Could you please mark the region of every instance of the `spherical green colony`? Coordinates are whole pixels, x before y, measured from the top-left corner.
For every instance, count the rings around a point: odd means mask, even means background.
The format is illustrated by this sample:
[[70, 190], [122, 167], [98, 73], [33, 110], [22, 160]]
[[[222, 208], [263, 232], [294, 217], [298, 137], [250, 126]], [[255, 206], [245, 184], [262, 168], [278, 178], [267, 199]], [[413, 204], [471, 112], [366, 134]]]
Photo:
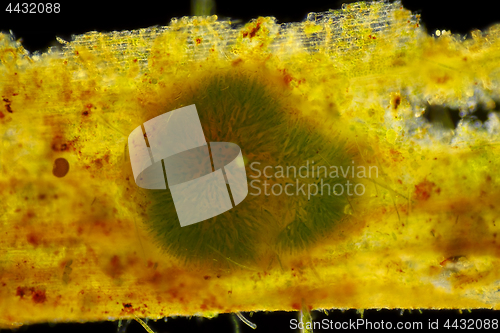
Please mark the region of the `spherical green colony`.
[[[181, 228], [170, 190], [145, 190], [151, 201], [146, 224], [148, 229], [154, 236], [159, 246], [169, 253], [182, 259], [187, 263], [210, 264], [222, 267], [259, 265], [263, 258], [308, 249], [318, 238], [332, 231], [337, 224], [347, 219], [343, 209], [350, 203], [345, 192], [340, 195], [331, 190], [335, 184], [345, 185], [351, 175], [332, 178], [317, 171], [320, 166], [327, 170], [330, 166], [350, 166], [354, 155], [349, 146], [338, 137], [327, 138], [314, 129], [310, 122], [287, 109], [281, 97], [273, 95], [266, 86], [255, 79], [235, 74], [227, 74], [214, 77], [201, 83], [190, 94], [186, 94], [172, 105], [172, 110], [187, 105], [196, 105], [207, 142], [233, 142], [240, 146], [244, 157], [249, 193], [245, 200], [229, 211], [201, 222]], [[275, 172], [278, 166], [293, 168], [282, 174]], [[308, 187], [316, 188], [320, 189], [316, 195], [308, 194]], [[302, 173], [292, 172], [294, 166], [296, 171], [303, 166]], [[293, 195], [287, 195], [283, 189], [288, 184], [286, 192]]]

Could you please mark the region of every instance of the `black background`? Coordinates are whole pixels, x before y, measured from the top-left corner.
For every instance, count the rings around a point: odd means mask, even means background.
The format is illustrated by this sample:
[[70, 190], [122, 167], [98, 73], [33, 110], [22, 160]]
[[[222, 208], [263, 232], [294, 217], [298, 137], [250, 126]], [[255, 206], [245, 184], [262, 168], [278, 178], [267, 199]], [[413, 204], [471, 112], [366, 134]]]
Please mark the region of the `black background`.
[[[363, 318], [373, 323], [383, 321], [386, 326], [388, 321], [392, 323], [392, 332], [422, 332], [428, 327], [429, 321], [434, 322], [438, 319], [440, 332], [456, 332], [461, 330], [452, 328], [448, 329], [444, 328], [445, 321], [449, 319], [451, 325], [455, 319], [469, 321], [500, 319], [499, 311], [481, 310], [463, 311], [461, 315], [457, 310], [422, 310], [421, 314], [418, 310], [409, 311], [391, 310], [382, 310], [364, 310]], [[220, 333], [238, 332], [235, 328], [234, 320], [236, 316], [232, 314], [224, 314], [212, 319], [194, 317], [190, 319], [185, 317], [169, 318], [167, 322], [163, 320], [149, 321], [148, 326], [156, 333], [200, 332], [216, 332]], [[65, 333], [69, 332], [104, 333], [146, 333], [145, 329], [134, 320], [118, 329], [118, 322], [106, 321], [108, 322], [59, 324], [39, 324], [21, 327], [17, 332], [29, 333], [36, 332]], [[239, 321], [239, 332], [245, 333], [284, 332], [284, 333], [301, 331], [290, 329], [290, 320], [298, 318], [297, 312], [275, 312], [269, 313], [259, 312], [250, 317], [249, 313], [244, 313], [246, 317], [258, 326], [255, 330]], [[360, 314], [355, 310], [348, 310], [343, 312], [339, 310], [332, 310], [327, 314], [317, 311], [312, 312], [314, 322], [321, 322], [324, 318], [337, 322], [344, 322], [355, 321], [360, 318]], [[421, 322], [424, 329], [416, 330], [399, 330], [395, 329], [398, 322], [413, 323]], [[320, 329], [313, 332], [355, 332], [358, 330], [326, 330]], [[468, 331], [498, 332], [498, 329], [473, 329]]]
[[[131, 2], [122, 1], [110, 4], [109, 2], [75, 1], [68, 3], [61, 3], [61, 14], [27, 14], [9, 13], [4, 10], [9, 3], [5, 1], [0, 4], [0, 31], [7, 32], [11, 29], [16, 39], [21, 39], [25, 48], [31, 52], [39, 51], [44, 52], [49, 46], [57, 45], [56, 36], [70, 41], [73, 34], [80, 34], [90, 31], [111, 31], [130, 30], [158, 25], [167, 25], [172, 17], [190, 16], [190, 1], [150, 1], [143, 0]], [[420, 14], [423, 25], [431, 34], [437, 29], [450, 30], [454, 33], [466, 34], [474, 29], [485, 29], [494, 23], [500, 23], [500, 12], [496, 1], [442, 1], [426, 2], [414, 0], [402, 1], [404, 7]], [[224, 1], [218, 0], [216, 12], [219, 17], [238, 19], [243, 23], [259, 16], [275, 16], [279, 23], [302, 21], [309, 12], [316, 12], [339, 8], [343, 1], [327, 1], [303, 0], [298, 3], [287, 1], [254, 0], [248, 1]], [[427, 310], [407, 312], [401, 315], [399, 310], [369, 310], [364, 312], [364, 317], [373, 321], [402, 321], [406, 322], [421, 321], [425, 324], [430, 320], [439, 319], [442, 324], [447, 319], [471, 319], [500, 318], [500, 313], [489, 310], [474, 310], [461, 314], [456, 310]], [[235, 328], [233, 319], [234, 315], [226, 314], [213, 319], [190, 318], [171, 318], [166, 321], [148, 322], [155, 332], [234, 332]], [[70, 331], [91, 332], [146, 332], [137, 322], [133, 321], [125, 328], [118, 330], [118, 322], [108, 322], [75, 324], [41, 324], [25, 326], [16, 331], [21, 332], [66, 332]], [[240, 332], [290, 332], [290, 320], [297, 317], [297, 313], [277, 312], [269, 313], [259, 312], [250, 317], [248, 313], [244, 315], [257, 325], [256, 331], [239, 322]], [[340, 321], [355, 320], [361, 316], [354, 310], [343, 312], [336, 310], [327, 315], [319, 312], [313, 312], [313, 317], [318, 321], [324, 318]]]
[[[160, 1], [143, 0], [132, 2], [99, 2], [95, 1], [74, 1], [61, 3], [61, 14], [23, 14], [6, 12], [7, 1], [0, 2], [0, 31], [7, 32], [11, 29], [17, 39], [21, 38], [26, 49], [32, 52], [37, 50], [45, 51], [47, 47], [57, 44], [55, 35], [69, 41], [72, 34], [80, 34], [90, 31], [110, 31], [130, 30], [158, 25], [167, 25], [172, 17], [190, 16], [190, 0]], [[494, 0], [456, 1], [434, 1], [402, 0], [404, 7], [421, 14], [424, 26], [431, 32], [440, 29], [450, 30], [456, 33], [466, 34], [473, 29], [484, 29], [496, 22], [500, 22], [499, 2]], [[259, 16], [275, 16], [280, 23], [302, 21], [309, 12], [316, 12], [339, 8], [344, 1], [305, 0], [295, 3], [291, 1], [251, 0], [218, 0], [216, 12], [218, 16], [234, 19], [241, 19], [243, 23]]]

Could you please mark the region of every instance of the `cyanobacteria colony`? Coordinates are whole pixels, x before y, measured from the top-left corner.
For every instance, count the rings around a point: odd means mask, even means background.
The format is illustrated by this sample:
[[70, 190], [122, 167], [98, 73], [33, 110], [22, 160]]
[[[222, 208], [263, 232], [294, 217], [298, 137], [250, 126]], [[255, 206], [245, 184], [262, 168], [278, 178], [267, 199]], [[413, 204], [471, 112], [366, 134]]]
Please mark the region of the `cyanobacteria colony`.
[[[304, 22], [279, 25], [273, 18], [260, 17], [237, 29], [216, 17], [188, 17], [172, 20], [170, 26], [121, 32], [83, 34], [45, 53], [29, 55], [10, 35], [0, 35], [0, 231], [0, 328], [36, 322], [81, 321], [184, 315], [210, 316], [226, 312], [346, 308], [500, 308], [498, 291], [500, 249], [497, 242], [500, 192], [498, 175], [500, 122], [495, 101], [500, 101], [500, 25], [483, 32], [475, 31], [468, 40], [444, 31], [431, 37], [419, 25], [419, 19], [396, 2], [359, 2], [333, 12], [311, 13]], [[248, 196], [231, 210], [196, 224], [180, 227], [170, 190], [147, 190], [136, 185], [131, 166], [128, 136], [136, 127], [161, 114], [195, 104], [207, 142], [229, 142], [240, 146], [248, 183]], [[424, 112], [429, 105], [461, 110], [463, 118], [454, 130], [427, 121]], [[478, 104], [492, 112], [482, 124], [470, 118]]]

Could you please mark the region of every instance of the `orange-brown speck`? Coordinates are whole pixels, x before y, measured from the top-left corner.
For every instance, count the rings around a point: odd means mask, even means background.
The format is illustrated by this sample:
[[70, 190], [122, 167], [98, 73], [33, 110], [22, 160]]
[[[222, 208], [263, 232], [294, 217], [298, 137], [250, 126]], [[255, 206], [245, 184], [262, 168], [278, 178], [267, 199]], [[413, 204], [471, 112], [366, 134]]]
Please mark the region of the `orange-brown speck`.
[[415, 196], [416, 200], [423, 201], [425, 201], [429, 199], [431, 195], [433, 187], [435, 186], [435, 183], [425, 180], [414, 186], [416, 187], [415, 188]]
[[54, 161], [53, 170], [53, 175], [60, 178], [65, 176], [68, 173], [69, 169], [69, 162], [64, 158], [58, 158]]

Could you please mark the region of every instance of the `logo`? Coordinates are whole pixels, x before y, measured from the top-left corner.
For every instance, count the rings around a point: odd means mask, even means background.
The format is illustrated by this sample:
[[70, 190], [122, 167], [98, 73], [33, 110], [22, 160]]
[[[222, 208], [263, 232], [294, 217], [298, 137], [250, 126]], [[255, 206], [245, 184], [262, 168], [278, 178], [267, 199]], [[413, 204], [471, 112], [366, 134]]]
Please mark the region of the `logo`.
[[147, 189], [170, 189], [181, 227], [197, 223], [221, 214], [231, 209], [243, 201], [248, 193], [248, 187], [243, 157], [239, 146], [233, 143], [225, 142], [206, 142], [198, 113], [195, 105], [191, 105], [168, 112], [147, 121], [132, 131], [128, 139], [129, 153], [135, 182], [139, 187]]

